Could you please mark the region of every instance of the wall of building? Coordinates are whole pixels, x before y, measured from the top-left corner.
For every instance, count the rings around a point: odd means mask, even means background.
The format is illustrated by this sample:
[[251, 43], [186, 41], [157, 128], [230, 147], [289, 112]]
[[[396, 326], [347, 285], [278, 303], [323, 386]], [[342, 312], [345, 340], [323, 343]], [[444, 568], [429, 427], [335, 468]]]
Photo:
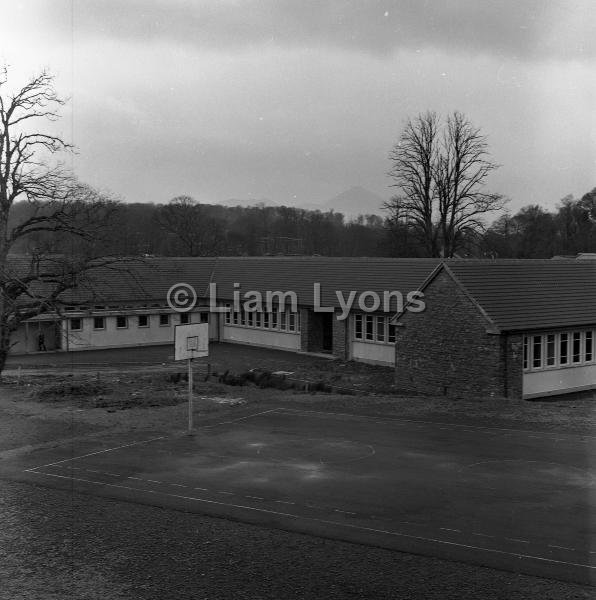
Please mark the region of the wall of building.
[[381, 344], [372, 342], [352, 341], [352, 359], [373, 364], [377, 364], [391, 366], [395, 365], [395, 346], [386, 344]]
[[349, 358], [350, 349], [349, 326], [350, 318], [339, 320], [337, 318], [339, 312], [335, 312], [333, 316], [332, 327], [332, 354], [340, 359], [345, 360]]
[[574, 391], [592, 389], [596, 389], [596, 365], [577, 366], [572, 366], [565, 368], [523, 373], [523, 398], [531, 398], [568, 393]]
[[242, 343], [252, 345], [298, 351], [301, 346], [301, 333], [295, 333], [285, 332], [229, 325], [224, 325], [223, 328], [222, 340], [228, 342]]
[[81, 317], [82, 329], [74, 331], [70, 329], [70, 319], [69, 324], [67, 346], [69, 351], [76, 351], [94, 348], [101, 348], [166, 344], [174, 342], [174, 326], [181, 323], [178, 313], [170, 315], [170, 325], [159, 325], [159, 314], [148, 314], [149, 327], [138, 327], [138, 315], [127, 315], [128, 326], [124, 328], [116, 328], [117, 319], [115, 315], [104, 316], [105, 329], [94, 329], [94, 316]]
[[501, 336], [488, 333], [489, 323], [473, 303], [459, 288], [444, 270], [425, 289], [426, 310], [419, 313], [406, 312], [398, 322], [396, 352], [396, 385], [400, 390], [408, 393], [473, 397], [502, 396], [506, 394], [505, 377], [505, 353]]

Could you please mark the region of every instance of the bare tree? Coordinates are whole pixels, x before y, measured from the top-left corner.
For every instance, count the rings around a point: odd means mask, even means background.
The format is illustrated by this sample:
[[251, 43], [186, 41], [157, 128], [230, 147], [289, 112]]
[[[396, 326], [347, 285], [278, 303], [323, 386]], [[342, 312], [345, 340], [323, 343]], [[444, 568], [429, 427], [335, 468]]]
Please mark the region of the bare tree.
[[389, 202], [384, 203], [383, 208], [390, 212], [390, 222], [398, 222], [403, 218], [423, 244], [429, 256], [437, 256], [438, 252], [437, 240], [438, 230], [433, 220], [436, 197], [434, 182], [434, 170], [437, 162], [438, 154], [439, 119], [436, 113], [428, 111], [407, 122], [398, 142], [390, 152], [389, 157], [393, 164], [388, 174], [395, 182], [393, 186], [399, 188], [400, 193], [392, 197]]
[[[71, 146], [56, 135], [37, 130], [38, 120], [53, 121], [58, 118], [58, 110], [64, 103], [53, 88], [53, 76], [44, 71], [32, 78], [18, 91], [12, 95], [7, 92], [7, 67], [0, 70], [0, 374], [4, 366], [11, 344], [11, 336], [23, 321], [42, 314], [60, 310], [62, 293], [77, 287], [94, 269], [116, 262], [116, 257], [105, 256], [101, 238], [115, 214], [117, 203], [87, 186], [80, 184], [57, 158], [62, 152], [71, 150]], [[13, 204], [21, 199], [27, 202], [27, 211], [16, 220], [10, 215]], [[22, 256], [11, 254], [17, 248]]]
[[392, 187], [398, 188], [399, 193], [383, 206], [390, 214], [390, 222], [404, 214], [409, 229], [424, 245], [429, 256], [453, 256], [465, 242], [484, 230], [483, 215], [503, 208], [506, 201], [503, 196], [485, 191], [486, 178], [499, 166], [489, 160], [488, 147], [485, 137], [469, 121], [462, 113], [454, 112], [443, 124], [435, 112], [427, 112], [407, 122], [398, 142], [388, 154], [393, 166], [388, 174], [394, 181]]

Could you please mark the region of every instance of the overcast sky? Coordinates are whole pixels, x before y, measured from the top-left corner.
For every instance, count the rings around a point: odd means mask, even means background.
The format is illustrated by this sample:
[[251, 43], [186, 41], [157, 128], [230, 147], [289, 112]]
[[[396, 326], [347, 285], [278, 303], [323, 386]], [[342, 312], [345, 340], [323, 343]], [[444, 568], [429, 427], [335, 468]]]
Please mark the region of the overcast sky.
[[47, 66], [56, 74], [58, 91], [72, 98], [59, 127], [79, 148], [73, 163], [81, 180], [121, 195], [127, 201], [166, 202], [175, 195], [188, 194], [205, 203], [235, 198], [267, 198], [283, 204], [321, 202], [352, 186], [360, 185], [386, 198], [390, 196], [387, 155], [407, 117], [431, 109], [443, 114], [456, 109], [464, 112], [488, 137], [494, 160], [503, 166], [490, 180], [490, 189], [510, 196], [512, 211], [532, 202], [551, 208], [566, 194], [581, 195], [596, 186], [596, 5], [593, 0], [385, 0], [236, 0], [44, 0], [3, 0], [0, 28], [0, 61], [8, 62], [13, 83]]

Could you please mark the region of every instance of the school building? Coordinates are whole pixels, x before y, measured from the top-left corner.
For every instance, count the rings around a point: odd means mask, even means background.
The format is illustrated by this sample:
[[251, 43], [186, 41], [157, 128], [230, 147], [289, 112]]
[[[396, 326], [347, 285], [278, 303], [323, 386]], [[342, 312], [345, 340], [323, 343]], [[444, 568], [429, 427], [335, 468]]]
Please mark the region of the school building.
[[[596, 260], [589, 256], [582, 259], [534, 260], [414, 259], [294, 257], [149, 258], [114, 269], [100, 269], [75, 291], [62, 296], [63, 310], [31, 319], [15, 332], [12, 353], [39, 352], [41, 334], [45, 349], [73, 352], [90, 349], [130, 347], [173, 343], [175, 325], [193, 322], [208, 322], [211, 340], [302, 352], [330, 354], [339, 358], [395, 367], [396, 386], [405, 393], [474, 397], [483, 396], [532, 398], [596, 388]], [[196, 303], [189, 312], [179, 312], [167, 303], [169, 289], [184, 282], [196, 293]], [[254, 303], [259, 294], [263, 301], [260, 307]], [[178, 299], [189, 300], [186, 291]]]

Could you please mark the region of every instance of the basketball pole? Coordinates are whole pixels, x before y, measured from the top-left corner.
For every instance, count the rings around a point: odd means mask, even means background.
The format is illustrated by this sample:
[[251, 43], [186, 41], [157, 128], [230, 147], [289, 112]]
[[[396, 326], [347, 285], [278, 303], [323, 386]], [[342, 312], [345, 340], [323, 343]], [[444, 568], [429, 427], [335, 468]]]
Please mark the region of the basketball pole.
[[192, 358], [189, 358], [187, 362], [188, 362], [188, 435], [192, 435], [193, 429], [193, 377], [192, 362]]

